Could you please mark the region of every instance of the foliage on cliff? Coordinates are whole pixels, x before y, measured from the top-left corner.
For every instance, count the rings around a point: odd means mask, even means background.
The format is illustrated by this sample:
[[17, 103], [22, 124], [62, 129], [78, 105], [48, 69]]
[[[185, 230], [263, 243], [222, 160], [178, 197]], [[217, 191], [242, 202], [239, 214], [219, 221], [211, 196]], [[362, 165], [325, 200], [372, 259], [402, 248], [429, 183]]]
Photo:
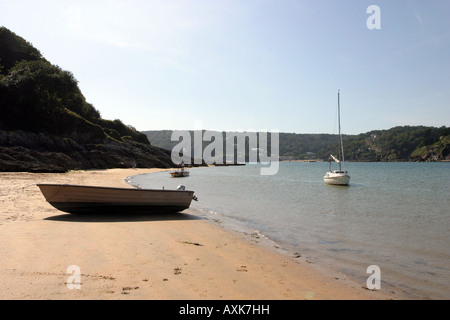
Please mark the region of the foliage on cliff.
[[[0, 171], [34, 170], [39, 171], [63, 171], [75, 169], [107, 168], [128, 165], [134, 161], [141, 162], [141, 166], [158, 166], [169, 167], [171, 163], [168, 152], [152, 147], [146, 136], [130, 126], [123, 124], [121, 120], [102, 120], [100, 113], [92, 104], [88, 103], [79, 88], [77, 81], [72, 73], [52, 64], [43, 57], [40, 52], [29, 43], [6, 28], [0, 27], [0, 146], [2, 147], [0, 155]], [[44, 153], [56, 154], [61, 153], [72, 160], [62, 161], [58, 165], [45, 162], [54, 158]], [[22, 159], [26, 153], [29, 161], [21, 161], [16, 147], [20, 147]], [[96, 152], [102, 152], [106, 161], [99, 161], [98, 156], [92, 156]], [[122, 149], [120, 158], [113, 150]], [[116, 147], [105, 152], [105, 145]], [[74, 148], [67, 148], [68, 145], [77, 146]], [[32, 140], [25, 142], [24, 137]], [[13, 165], [21, 162], [22, 166]], [[76, 149], [78, 153], [71, 154]], [[40, 163], [36, 169], [36, 162]]]

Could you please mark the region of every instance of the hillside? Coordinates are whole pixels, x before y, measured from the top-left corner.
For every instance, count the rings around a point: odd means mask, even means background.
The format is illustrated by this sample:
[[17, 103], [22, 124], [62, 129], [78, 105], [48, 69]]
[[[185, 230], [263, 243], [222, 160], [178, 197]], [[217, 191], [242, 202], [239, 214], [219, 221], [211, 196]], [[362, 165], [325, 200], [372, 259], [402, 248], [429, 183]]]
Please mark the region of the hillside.
[[[346, 160], [355, 161], [437, 161], [447, 159], [450, 154], [450, 127], [443, 127], [405, 126], [403, 127], [395, 127], [388, 130], [377, 130], [357, 135], [343, 135], [343, 141], [345, 150]], [[314, 159], [327, 160], [330, 154], [338, 154], [338, 136], [329, 134], [309, 134], [279, 133], [279, 152], [281, 160], [303, 160]], [[160, 131], [143, 131], [155, 146], [171, 150], [178, 142], [171, 142], [172, 131], [168, 130]], [[203, 142], [204, 149], [210, 142]], [[224, 131], [222, 140], [225, 141], [226, 134]]]
[[147, 137], [132, 127], [124, 124], [119, 120], [107, 120], [102, 118], [99, 111], [91, 104], [87, 102], [79, 88], [77, 81], [71, 72], [63, 70], [45, 59], [38, 50], [29, 43], [6, 28], [0, 27], [0, 171], [63, 172], [74, 169], [101, 169], [119, 167], [130, 167], [134, 161], [139, 167], [170, 167], [172, 163], [168, 151], [151, 145]]

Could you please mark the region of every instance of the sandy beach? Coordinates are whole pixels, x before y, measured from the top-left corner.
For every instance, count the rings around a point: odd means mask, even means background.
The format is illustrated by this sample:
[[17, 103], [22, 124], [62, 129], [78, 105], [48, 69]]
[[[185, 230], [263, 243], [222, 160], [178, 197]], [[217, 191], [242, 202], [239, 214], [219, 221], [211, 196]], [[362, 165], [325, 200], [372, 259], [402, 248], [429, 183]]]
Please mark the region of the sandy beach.
[[[249, 236], [225, 229], [213, 221], [198, 217], [190, 209], [178, 214], [100, 215], [70, 215], [56, 210], [47, 203], [37, 187], [36, 183], [60, 183], [105, 186], [130, 187], [123, 179], [133, 175], [146, 173], [159, 169], [114, 169], [94, 171], [76, 171], [60, 174], [0, 173], [0, 299], [103, 299], [187, 299], [191, 300], [230, 299], [292, 300], [319, 299], [392, 299], [380, 292], [367, 290], [362, 283], [353, 282], [342, 274], [321, 271], [311, 264], [278, 252], [259, 243]], [[79, 283], [74, 282], [68, 266], [76, 266], [80, 270]], [[67, 287], [68, 282], [80, 285], [79, 289]]]

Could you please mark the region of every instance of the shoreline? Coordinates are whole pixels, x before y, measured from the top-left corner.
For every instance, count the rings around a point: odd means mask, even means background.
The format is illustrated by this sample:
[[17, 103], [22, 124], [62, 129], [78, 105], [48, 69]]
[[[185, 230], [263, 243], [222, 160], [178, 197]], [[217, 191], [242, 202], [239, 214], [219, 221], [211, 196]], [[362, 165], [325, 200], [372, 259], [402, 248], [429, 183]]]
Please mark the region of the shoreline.
[[[74, 171], [67, 173], [0, 173], [0, 201], [3, 209], [0, 215], [0, 299], [49, 299], [112, 300], [116, 299], [185, 300], [295, 300], [360, 299], [375, 300], [399, 298], [381, 291], [372, 291], [338, 273], [330, 273], [281, 253], [251, 236], [227, 230], [214, 221], [197, 216], [191, 209], [175, 214], [124, 215], [98, 215], [80, 216], [66, 214], [55, 209], [46, 202], [35, 183], [58, 183], [126, 187], [133, 187], [126, 182], [128, 177], [168, 169], [110, 169], [108, 170]], [[71, 275], [67, 271], [69, 266], [79, 266], [81, 290], [68, 289], [66, 283]]]

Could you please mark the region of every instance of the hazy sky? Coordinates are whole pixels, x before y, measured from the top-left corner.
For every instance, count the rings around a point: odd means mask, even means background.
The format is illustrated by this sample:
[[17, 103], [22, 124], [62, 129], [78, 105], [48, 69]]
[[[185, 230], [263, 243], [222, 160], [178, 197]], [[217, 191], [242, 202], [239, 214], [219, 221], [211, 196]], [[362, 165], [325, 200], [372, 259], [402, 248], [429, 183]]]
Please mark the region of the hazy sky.
[[[354, 134], [401, 125], [450, 126], [450, 0], [206, 0], [78, 0], [0, 0], [0, 24], [32, 43], [49, 61], [74, 74], [86, 99], [96, 107], [105, 119], [118, 119], [141, 130], [178, 129], [244, 130], [277, 129], [281, 132], [314, 133], [336, 133], [337, 90], [341, 89], [342, 125], [343, 133]], [[366, 11], [371, 4], [380, 7], [380, 19]], [[366, 22], [372, 16], [371, 22], [380, 24], [381, 29], [369, 29]]]

